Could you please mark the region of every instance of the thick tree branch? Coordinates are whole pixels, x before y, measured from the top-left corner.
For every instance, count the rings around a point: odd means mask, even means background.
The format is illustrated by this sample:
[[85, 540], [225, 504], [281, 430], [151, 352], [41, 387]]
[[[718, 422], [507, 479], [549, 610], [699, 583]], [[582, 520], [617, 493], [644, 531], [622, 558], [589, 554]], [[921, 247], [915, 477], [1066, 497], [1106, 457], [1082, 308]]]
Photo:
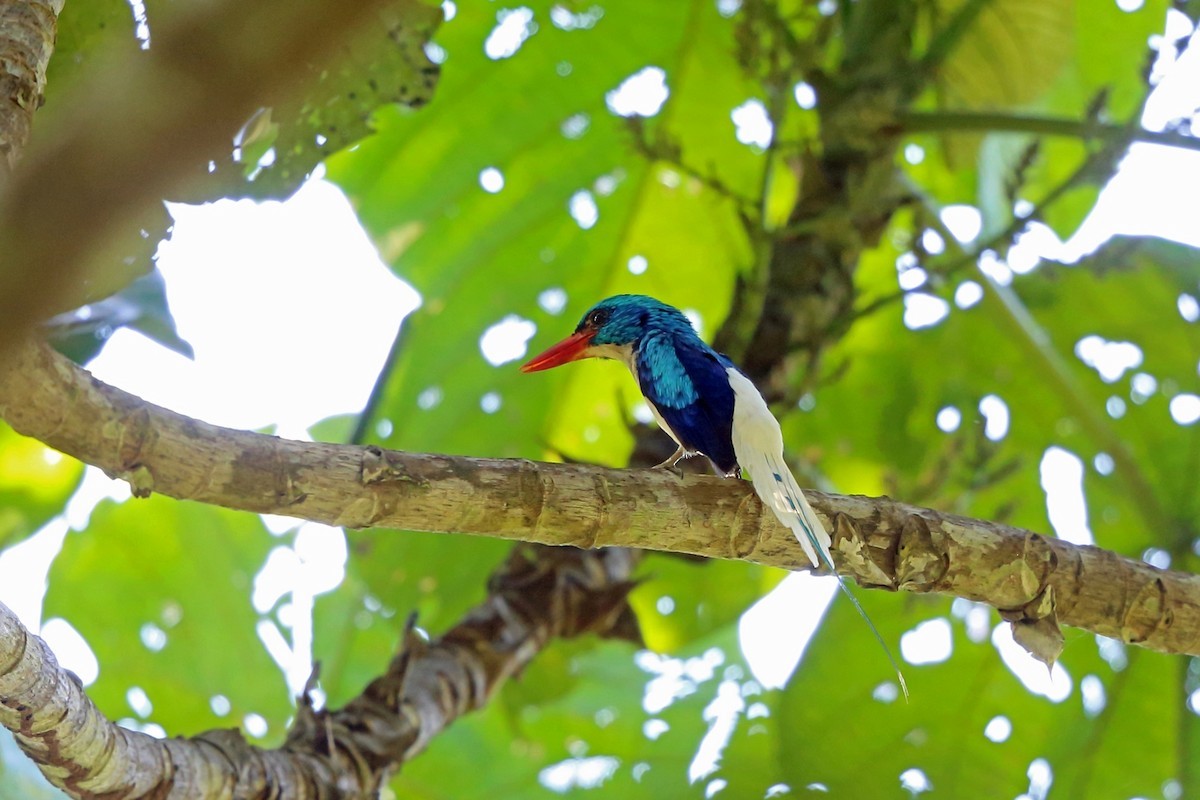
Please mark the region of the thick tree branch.
[[[311, 86], [322, 68], [353, 51], [358, 37], [383, 32], [380, 11], [392, 8], [400, 18], [428, 19], [428, 8], [415, 0], [374, 0], [343, 4], [308, 0], [220, 1], [179, 5], [154, 32], [150, 50], [111, 57], [51, 106], [39, 121], [38, 136], [22, 155], [21, 168], [10, 174], [0, 168], [0, 353], [23, 331], [52, 314], [113, 293], [150, 265], [137, 232], [150, 216], [161, 216], [161, 200], [192, 180], [205, 178], [208, 161], [224, 162], [242, 125], [259, 109], [284, 103], [303, 85]], [[42, 26], [42, 47], [29, 55], [43, 67], [54, 28], [51, 17]], [[22, 102], [37, 104], [40, 85], [22, 79]], [[55, 3], [0, 2], [0, 13], [9, 7], [55, 7]], [[28, 112], [13, 121], [17, 135], [28, 133]], [[133, 247], [145, 264], [124, 264]], [[22, 141], [5, 142], [0, 129], [0, 158], [5, 146], [20, 148]], [[0, 41], [0, 66], [4, 65], [4, 42]], [[0, 121], [10, 116], [0, 104]]]
[[[807, 563], [798, 543], [760, 504], [748, 483], [650, 470], [627, 470], [394, 452], [372, 447], [298, 442], [210, 425], [153, 405], [103, 383], [43, 345], [23, 347], [14, 366], [0, 377], [0, 413], [15, 429], [130, 482], [136, 495], [158, 493], [255, 512], [281, 514], [352, 528], [375, 527], [466, 533], [582, 548], [622, 546], [696, 554], [798, 569]], [[1200, 654], [1200, 577], [1153, 567], [1094, 547], [1079, 546], [1007, 526], [911, 506], [888, 499], [811, 493], [813, 504], [832, 530], [839, 571], [865, 586], [954, 595], [990, 604], [1027, 634], [1057, 635], [1057, 621], [1160, 651]]]
[[613, 550], [597, 555], [559, 547], [546, 553], [532, 547], [516, 548], [489, 582], [490, 596], [444, 636], [428, 643], [408, 628], [403, 648], [383, 675], [372, 682], [360, 696], [338, 711], [314, 711], [305, 697], [285, 745], [273, 751], [250, 746], [236, 730], [213, 730], [194, 737], [161, 740], [123, 728], [105, 718], [87, 697], [75, 676], [60, 667], [44, 641], [26, 630], [11, 611], [0, 603], [0, 721], [52, 782], [76, 798], [191, 800], [198, 798], [374, 798], [392, 770], [425, 749], [430, 740], [461, 715], [484, 706], [503, 682], [521, 671], [550, 639], [589, 633], [638, 640], [636, 623], [626, 601], [633, 560], [627, 551]]

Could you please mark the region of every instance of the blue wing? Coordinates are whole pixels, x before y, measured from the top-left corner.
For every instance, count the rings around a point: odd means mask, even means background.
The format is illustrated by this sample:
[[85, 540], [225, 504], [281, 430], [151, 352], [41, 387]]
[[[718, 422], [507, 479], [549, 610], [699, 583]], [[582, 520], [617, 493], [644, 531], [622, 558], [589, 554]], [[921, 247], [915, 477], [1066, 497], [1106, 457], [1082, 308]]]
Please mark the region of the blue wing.
[[682, 342], [667, 333], [652, 333], [643, 338], [636, 355], [636, 366], [639, 384], [643, 393], [687, 450], [699, 452], [707, 456], [722, 473], [729, 474], [737, 468], [737, 462], [732, 443], [732, 427], [734, 395], [725, 370], [733, 364], [699, 340]]

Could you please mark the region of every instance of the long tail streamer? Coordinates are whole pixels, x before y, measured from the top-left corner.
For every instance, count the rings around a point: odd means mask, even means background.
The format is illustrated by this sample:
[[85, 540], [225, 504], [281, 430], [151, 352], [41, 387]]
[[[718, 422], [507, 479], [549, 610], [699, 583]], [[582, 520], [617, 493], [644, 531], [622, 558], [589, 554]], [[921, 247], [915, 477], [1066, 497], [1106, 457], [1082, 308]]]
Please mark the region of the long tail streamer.
[[761, 454], [763, 469], [748, 469], [756, 492], [765, 504], [772, 508], [779, 520], [792, 531], [814, 566], [825, 565], [837, 580], [839, 587], [866, 623], [884, 651], [897, 676], [900, 687], [907, 702], [909, 695], [906, 682], [900, 667], [882, 636], [834, 565], [830, 551], [831, 539], [786, 465], [766, 454]]

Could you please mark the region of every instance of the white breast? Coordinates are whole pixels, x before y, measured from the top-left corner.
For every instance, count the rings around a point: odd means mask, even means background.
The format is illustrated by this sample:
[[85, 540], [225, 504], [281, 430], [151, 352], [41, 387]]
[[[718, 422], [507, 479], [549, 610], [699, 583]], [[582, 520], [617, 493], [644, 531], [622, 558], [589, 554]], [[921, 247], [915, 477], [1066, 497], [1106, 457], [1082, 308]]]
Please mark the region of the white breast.
[[753, 383], [734, 367], [726, 370], [735, 397], [732, 430], [732, 443], [739, 462], [744, 467], [748, 466], [743, 454], [758, 453], [774, 456], [782, 461], [783, 446], [782, 433], [778, 422]]

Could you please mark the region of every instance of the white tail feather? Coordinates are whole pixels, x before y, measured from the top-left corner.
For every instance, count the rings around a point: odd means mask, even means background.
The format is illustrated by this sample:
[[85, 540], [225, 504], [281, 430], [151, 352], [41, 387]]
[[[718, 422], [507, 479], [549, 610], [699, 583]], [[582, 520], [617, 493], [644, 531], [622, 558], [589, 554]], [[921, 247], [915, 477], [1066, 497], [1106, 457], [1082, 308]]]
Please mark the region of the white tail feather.
[[839, 587], [866, 622], [895, 670], [903, 695], [908, 698], [907, 685], [898, 664], [875, 626], [836, 570], [830, 553], [831, 538], [809, 503], [789, 470], [783, 457], [782, 433], [779, 424], [752, 382], [735, 368], [728, 368], [727, 372], [735, 397], [732, 433], [734, 452], [743, 471], [748, 472], [757, 494], [783, 525], [791, 530], [814, 566], [825, 565], [838, 581]]
[[786, 465], [782, 460], [782, 454], [777, 458], [761, 453], [747, 454], [750, 465], [742, 465], [750, 474], [756, 492], [766, 505], [772, 510], [783, 525], [791, 529], [813, 566], [819, 567], [832, 561], [830, 551], [831, 539]]
[[727, 372], [735, 397], [732, 431], [734, 452], [743, 471], [749, 474], [757, 494], [785, 526], [792, 530], [813, 565], [832, 564], [829, 551], [831, 539], [784, 462], [782, 434], [779, 424], [754, 386], [740, 371], [730, 367]]

